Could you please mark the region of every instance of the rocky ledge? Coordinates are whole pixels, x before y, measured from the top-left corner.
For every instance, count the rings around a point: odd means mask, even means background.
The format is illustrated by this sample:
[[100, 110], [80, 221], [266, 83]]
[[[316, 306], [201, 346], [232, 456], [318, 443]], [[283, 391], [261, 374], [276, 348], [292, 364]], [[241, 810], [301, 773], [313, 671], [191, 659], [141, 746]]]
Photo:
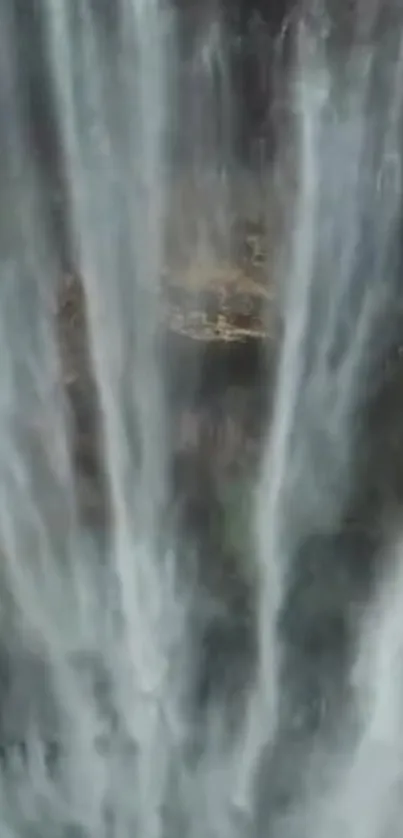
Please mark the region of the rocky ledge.
[[[268, 377], [272, 366], [276, 329], [272, 284], [269, 280], [267, 246], [261, 225], [249, 223], [237, 232], [235, 258], [221, 261], [204, 260], [166, 270], [161, 282], [161, 301], [163, 346], [162, 361], [166, 367], [174, 494], [186, 508], [186, 521], [202, 521], [214, 505], [214, 498], [226, 494], [228, 485], [245, 481], [249, 485], [259, 461], [268, 405]], [[96, 398], [88, 358], [83, 289], [77, 277], [68, 276], [62, 284], [59, 311], [59, 322], [65, 383], [73, 413], [76, 463], [84, 516], [99, 522], [105, 515], [100, 463], [97, 448]]]

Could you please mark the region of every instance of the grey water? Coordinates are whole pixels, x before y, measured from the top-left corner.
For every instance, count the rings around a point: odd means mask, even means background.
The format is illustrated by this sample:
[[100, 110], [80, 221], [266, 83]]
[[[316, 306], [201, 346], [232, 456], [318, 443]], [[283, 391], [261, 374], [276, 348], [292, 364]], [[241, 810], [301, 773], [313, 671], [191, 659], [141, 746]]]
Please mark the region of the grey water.
[[175, 235], [177, 249], [201, 270], [210, 268], [216, 261], [230, 258], [230, 222], [233, 209], [231, 198], [234, 164], [234, 143], [236, 116], [234, 112], [234, 85], [229, 58], [229, 46], [219, 5], [206, 3], [205, 13], [200, 9], [200, 23], [188, 30], [183, 38], [177, 38], [176, 89], [177, 124], [172, 127], [175, 139], [177, 166], [173, 195], [178, 205], [172, 219], [181, 225]]
[[[182, 131], [190, 153], [190, 172], [203, 206], [192, 247], [215, 255], [204, 209], [211, 207], [221, 249], [229, 227], [234, 105], [222, 19], [212, 5], [196, 39], [189, 83], [194, 117], [172, 125], [178, 117], [178, 11], [158, 0], [123, 0], [103, 6], [87, 0], [42, 0], [43, 43], [63, 157], [74, 258], [83, 289], [91, 371], [96, 390], [99, 445], [107, 499], [102, 544], [82, 521], [73, 453], [74, 429], [63, 386], [63, 361], [57, 324], [58, 266], [39, 168], [27, 127], [27, 106], [16, 20], [11, 3], [0, 5], [1, 216], [0, 221], [0, 538], [1, 542], [0, 771], [0, 834], [8, 838], [59, 836], [65, 838], [199, 836], [334, 836], [342, 831], [353, 838], [395, 838], [399, 833], [402, 779], [402, 549], [398, 526], [379, 551], [379, 571], [371, 593], [355, 603], [352, 589], [343, 590], [350, 638], [341, 676], [328, 679], [322, 657], [312, 664], [320, 689], [321, 709], [312, 724], [297, 688], [311, 664], [302, 653], [295, 665], [282, 619], [307, 542], [314, 534], [326, 538], [339, 531], [355, 487], [360, 424], [380, 361], [390, 339], [399, 290], [400, 263], [403, 12], [398, 1], [358, 7], [349, 42], [335, 45], [328, 17], [314, 2], [294, 27], [293, 58], [287, 71], [288, 115], [272, 181], [286, 210], [285, 239], [276, 255], [282, 334], [273, 403], [260, 477], [255, 489], [253, 568], [256, 655], [234, 715], [226, 693], [212, 693], [201, 717], [194, 708], [199, 665], [198, 621], [207, 620], [191, 557], [184, 567], [179, 533], [167, 521], [170, 496], [166, 364], [161, 341], [163, 312], [159, 283], [165, 268], [166, 227], [172, 199], [172, 138]], [[333, 564], [345, 561], [343, 546], [333, 556]]]

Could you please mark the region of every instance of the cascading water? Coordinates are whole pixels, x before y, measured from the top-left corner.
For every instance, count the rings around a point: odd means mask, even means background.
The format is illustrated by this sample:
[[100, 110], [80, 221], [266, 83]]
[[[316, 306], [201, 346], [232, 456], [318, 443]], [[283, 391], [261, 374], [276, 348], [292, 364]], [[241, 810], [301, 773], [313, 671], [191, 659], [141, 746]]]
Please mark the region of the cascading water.
[[176, 106], [177, 124], [171, 127], [176, 163], [172, 188], [172, 215], [168, 222], [177, 270], [187, 270], [190, 282], [195, 282], [224, 263], [227, 267], [231, 254], [231, 216], [233, 212], [232, 189], [234, 162], [234, 141], [235, 115], [233, 111], [234, 92], [231, 71], [230, 48], [217, 2], [196, 11], [201, 20], [192, 29], [189, 25], [179, 42], [176, 63], [176, 90], [172, 101]]
[[297, 72], [294, 77], [295, 113], [299, 134], [297, 146], [297, 193], [288, 277], [284, 293], [284, 334], [272, 424], [257, 506], [257, 540], [261, 583], [259, 613], [259, 667], [256, 692], [252, 695], [249, 724], [241, 773], [248, 775], [248, 756], [253, 761], [273, 744], [282, 721], [281, 648], [277, 627], [292, 568], [306, 539], [313, 533], [336, 532], [342, 523], [354, 479], [354, 454], [360, 414], [374, 369], [373, 362], [382, 352], [382, 316], [392, 311], [397, 289], [398, 253], [397, 242], [401, 195], [400, 145], [402, 108], [401, 97], [402, 64], [400, 34], [389, 32], [378, 48], [356, 44], [342, 68], [339, 56], [326, 59], [326, 30], [315, 34], [302, 26], [299, 31]]
[[[402, 15], [398, 0], [388, 5], [390, 18], [363, 29], [342, 60], [331, 48], [327, 31], [308, 24], [299, 27], [293, 81], [296, 184], [290, 203], [291, 256], [282, 267], [283, 333], [270, 435], [256, 496], [256, 666], [242, 711], [229, 721], [225, 699], [213, 696], [201, 723], [193, 707], [198, 658], [194, 617], [199, 595], [164, 529], [169, 496], [166, 392], [160, 342], [161, 310], [160, 292], [170, 195], [169, 145], [177, 42], [174, 10], [154, 0], [122, 0], [106, 6], [86, 0], [44, 0], [41, 9], [47, 64], [54, 95], [67, 180], [74, 255], [84, 291], [90, 360], [99, 409], [99, 435], [107, 497], [102, 547], [81, 521], [55, 319], [57, 266], [35, 156], [29, 142], [15, 18], [9, 4], [0, 6], [1, 217], [0, 222], [0, 492], [1, 594], [0, 723], [3, 761], [0, 773], [0, 831], [3, 836], [155, 838], [181, 834], [195, 838], [260, 835], [333, 837], [342, 829], [352, 838], [395, 838], [399, 833], [401, 779], [401, 558], [386, 560], [385, 579], [360, 623], [357, 660], [344, 700], [312, 729], [304, 723], [296, 727], [287, 644], [280, 625], [292, 579], [306, 541], [314, 532], [333, 533], [341, 526], [356, 478], [354, 450], [371, 374], [388, 340], [378, 332], [383, 316], [394, 309], [399, 264], [398, 235], [401, 209]], [[201, 132], [193, 178], [217, 174], [219, 221], [227, 222], [222, 177], [231, 140], [211, 131]], [[229, 79], [219, 24], [210, 21], [199, 59], [211, 86], [217, 60], [219, 81]], [[221, 125], [230, 126], [230, 85], [218, 95]], [[290, 782], [280, 803], [270, 791], [275, 773], [284, 771]], [[287, 760], [297, 765], [298, 778], [287, 769]]]
[[[184, 644], [185, 599], [177, 602], [173, 560], [159, 555], [159, 521], [165, 496], [164, 404], [157, 365], [158, 279], [162, 271], [162, 223], [165, 172], [164, 161], [168, 33], [157, 3], [120, 3], [109, 22], [90, 4], [49, 3], [43, 12], [71, 195], [72, 228], [79, 270], [84, 282], [91, 358], [99, 397], [101, 438], [109, 492], [110, 520], [105, 567], [97, 556], [92, 567], [79, 529], [61, 395], [57, 389], [57, 346], [51, 327], [54, 270], [36, 202], [39, 192], [19, 110], [18, 67], [13, 67], [11, 14], [2, 10], [2, 37], [9, 40], [2, 85], [6, 154], [2, 166], [10, 171], [11, 234], [4, 260], [2, 423], [2, 501], [4, 570], [20, 645], [43, 661], [56, 718], [48, 732], [49, 707], [44, 709], [43, 730], [31, 708], [20, 738], [33, 740], [25, 781], [4, 775], [3, 828], [22, 835], [29, 826], [43, 834], [71, 828], [93, 835], [138, 833], [155, 837], [163, 832], [163, 809], [172, 772], [171, 760], [183, 734], [184, 719], [179, 710], [185, 664], [175, 646]], [[46, 776], [44, 754], [34, 746], [42, 738], [63, 742], [61, 773], [56, 785]], [[98, 701], [96, 687], [80, 670], [99, 669], [93, 676], [104, 698]]]

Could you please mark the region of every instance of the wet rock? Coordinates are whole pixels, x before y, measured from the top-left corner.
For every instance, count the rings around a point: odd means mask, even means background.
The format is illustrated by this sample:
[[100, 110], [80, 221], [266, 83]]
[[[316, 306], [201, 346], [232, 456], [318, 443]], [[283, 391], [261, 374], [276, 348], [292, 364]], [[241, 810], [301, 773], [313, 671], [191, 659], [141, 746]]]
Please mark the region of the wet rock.
[[397, 340], [387, 354], [370, 396], [368, 407], [360, 427], [361, 434], [358, 455], [358, 483], [351, 515], [368, 527], [382, 529], [389, 519], [399, 517], [403, 502], [403, 439], [401, 431], [401, 420], [403, 408], [403, 355], [401, 341]]
[[[266, 251], [261, 225], [245, 224], [237, 239], [252, 237], [255, 243], [241, 266], [234, 264], [189, 265], [186, 270], [168, 272], [161, 280], [161, 359], [166, 385], [172, 457], [189, 457], [190, 472], [196, 455], [206, 458], [215, 481], [233, 468], [246, 469], [258, 461], [268, 402], [268, 380], [272, 370], [275, 326], [273, 299], [265, 266], [253, 264], [257, 250]], [[62, 285], [59, 312], [59, 328], [65, 384], [73, 420], [74, 460], [78, 478], [80, 504], [86, 519], [100, 517], [106, 514], [105, 492], [102, 483], [102, 461], [98, 441], [97, 397], [90, 366], [83, 290], [77, 278], [70, 275]]]

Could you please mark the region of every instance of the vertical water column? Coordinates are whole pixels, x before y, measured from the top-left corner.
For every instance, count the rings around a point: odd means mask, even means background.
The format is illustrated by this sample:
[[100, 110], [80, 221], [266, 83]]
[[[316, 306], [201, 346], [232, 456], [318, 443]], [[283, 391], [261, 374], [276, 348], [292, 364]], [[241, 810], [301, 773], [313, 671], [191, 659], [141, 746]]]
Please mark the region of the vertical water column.
[[171, 13], [157, 0], [123, 0], [105, 9], [85, 0], [75, 4], [48, 1], [46, 7], [51, 65], [59, 108], [60, 126], [71, 193], [71, 219], [75, 237], [78, 266], [84, 288], [94, 375], [98, 391], [105, 471], [109, 488], [111, 517], [109, 555], [116, 595], [116, 625], [109, 649], [101, 650], [113, 679], [115, 701], [124, 737], [134, 745], [133, 775], [121, 763], [110, 795], [116, 829], [135, 828], [140, 835], [160, 836], [170, 772], [176, 769], [184, 718], [179, 702], [186, 669], [181, 657], [186, 601], [177, 600], [174, 558], [160, 550], [161, 516], [167, 496], [163, 368], [160, 353], [160, 282], [163, 269], [168, 141], [167, 129], [171, 106], [170, 57], [174, 48]]
[[195, 21], [185, 36], [189, 42], [183, 45], [180, 52], [180, 63], [183, 70], [179, 77], [179, 108], [178, 141], [184, 158], [180, 161], [182, 202], [178, 235], [183, 241], [178, 242], [179, 250], [183, 249], [187, 255], [193, 270], [206, 273], [215, 271], [220, 263], [227, 260], [231, 254], [231, 223], [234, 164], [235, 115], [233, 82], [231, 66], [231, 46], [218, 5], [214, 2], [195, 15]]
[[75, 489], [70, 457], [69, 430], [61, 383], [61, 367], [54, 321], [57, 303], [57, 273], [53, 239], [49, 228], [45, 202], [45, 190], [31, 146], [27, 115], [29, 105], [19, 50], [19, 33], [12, 5], [1, 9], [1, 71], [0, 104], [1, 131], [0, 302], [1, 335], [0, 340], [0, 420], [1, 428], [0, 461], [2, 584], [2, 616], [11, 608], [19, 633], [28, 632], [27, 638], [43, 639], [60, 601], [63, 568], [72, 551], [76, 533]]
[[245, 756], [241, 769], [243, 788], [251, 790], [261, 756], [273, 745], [285, 719], [288, 689], [282, 678], [282, 643], [278, 625], [287, 592], [289, 575], [305, 541], [312, 533], [333, 533], [340, 526], [354, 480], [354, 445], [371, 372], [382, 350], [382, 338], [378, 326], [387, 311], [392, 311], [396, 289], [397, 227], [400, 209], [400, 165], [395, 170], [396, 178], [387, 176], [390, 161], [399, 159], [400, 96], [397, 75], [389, 75], [396, 59], [396, 45], [390, 44], [394, 57], [390, 63], [373, 49], [371, 41], [358, 42], [342, 59], [329, 50], [325, 14], [321, 14], [309, 24], [298, 27], [298, 56], [293, 77], [297, 154], [296, 201], [291, 230], [291, 258], [280, 278], [284, 328], [273, 413], [257, 503], [257, 551], [259, 562], [258, 624], [259, 663], [257, 680], [246, 727]]

